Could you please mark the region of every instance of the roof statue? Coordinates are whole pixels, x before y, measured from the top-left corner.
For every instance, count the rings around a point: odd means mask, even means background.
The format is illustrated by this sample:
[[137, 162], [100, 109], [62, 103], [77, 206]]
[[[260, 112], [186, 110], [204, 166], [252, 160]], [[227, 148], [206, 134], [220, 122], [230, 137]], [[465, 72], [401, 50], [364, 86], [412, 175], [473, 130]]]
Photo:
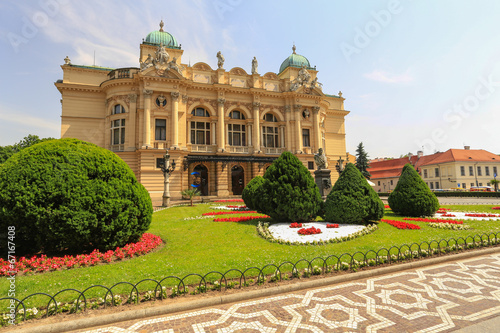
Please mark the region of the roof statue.
[[67, 55], [64, 59], [65, 63], [65, 65], [71, 65], [71, 61], [69, 57]]
[[141, 71], [142, 71], [152, 66], [153, 66], [153, 59], [151, 55], [152, 54], [148, 54], [148, 56], [146, 60], [140, 63], [140, 65]]
[[222, 69], [223, 67], [224, 61], [225, 61], [224, 57], [221, 52], [222, 51], [218, 51], [217, 55], [218, 63], [218, 69]]
[[167, 64], [170, 57], [170, 56], [166, 50], [166, 47], [162, 44], [164, 43], [160, 43], [160, 47], [159, 45], [156, 52], [156, 57], [154, 61], [153, 61], [157, 70], [159, 66], [157, 65], [165, 65]]
[[252, 74], [258, 74], [257, 70], [258, 66], [258, 63], [256, 58], [254, 55], [252, 62], [252, 71], [251, 69]]

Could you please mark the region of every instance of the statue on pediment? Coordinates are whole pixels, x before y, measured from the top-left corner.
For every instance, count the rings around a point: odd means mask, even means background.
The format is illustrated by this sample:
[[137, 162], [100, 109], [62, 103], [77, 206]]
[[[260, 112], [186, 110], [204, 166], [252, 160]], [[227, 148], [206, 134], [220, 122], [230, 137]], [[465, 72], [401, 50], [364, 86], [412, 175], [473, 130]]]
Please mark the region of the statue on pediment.
[[146, 60], [140, 63], [140, 65], [141, 71], [142, 71], [152, 66], [153, 66], [153, 59], [151, 55], [152, 54], [148, 54], [148, 56]]
[[251, 73], [254, 74], [258, 74], [257, 70], [258, 66], [258, 63], [256, 58], [255, 55], [252, 61], [252, 68]]
[[327, 161], [326, 156], [323, 151], [323, 148], [319, 148], [318, 151], [318, 153], [314, 154], [314, 160], [317, 166], [318, 170], [325, 169], [327, 168]]
[[155, 62], [154, 62], [156, 67], [158, 68], [158, 65], [164, 66], [165, 64], [166, 66], [170, 57], [167, 51], [165, 46], [163, 46], [163, 43], [160, 43], [160, 47], [159, 45], [157, 49], [155, 56], [156, 54]]
[[184, 69], [184, 66], [181, 65], [181, 66], [176, 63], [177, 59], [175, 56], [172, 61], [168, 63], [168, 69], [171, 69], [176, 71], [180, 74], [182, 75], [182, 69]]
[[218, 69], [222, 69], [223, 67], [223, 66], [225, 59], [221, 52], [222, 51], [218, 51], [217, 55], [218, 63]]

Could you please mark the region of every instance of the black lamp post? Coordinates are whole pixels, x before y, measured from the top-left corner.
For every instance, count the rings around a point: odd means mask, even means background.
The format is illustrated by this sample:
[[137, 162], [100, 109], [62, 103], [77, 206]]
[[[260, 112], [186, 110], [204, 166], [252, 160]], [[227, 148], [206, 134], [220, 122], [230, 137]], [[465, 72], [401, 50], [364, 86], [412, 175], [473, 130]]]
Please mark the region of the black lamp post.
[[169, 186], [170, 180], [169, 180], [171, 173], [175, 170], [176, 164], [174, 159], [170, 165], [170, 156], [168, 152], [168, 150], [167, 149], [163, 159], [163, 163], [161, 163], [160, 167], [163, 173], [164, 177], [164, 191], [162, 199], [162, 206], [167, 207], [168, 207], [170, 203], [170, 199]]

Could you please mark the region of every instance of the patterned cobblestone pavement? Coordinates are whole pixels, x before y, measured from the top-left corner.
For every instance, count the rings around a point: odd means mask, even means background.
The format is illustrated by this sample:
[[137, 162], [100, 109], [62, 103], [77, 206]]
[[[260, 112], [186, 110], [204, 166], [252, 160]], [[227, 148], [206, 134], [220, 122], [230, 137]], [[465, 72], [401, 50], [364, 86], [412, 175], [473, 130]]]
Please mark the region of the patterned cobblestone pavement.
[[88, 333], [162, 332], [166, 333], [189, 332], [215, 332], [219, 333], [240, 332], [391, 332], [451, 332], [457, 329], [476, 324], [500, 315], [500, 253], [481, 257], [412, 270], [310, 290], [234, 304], [228, 304], [196, 311], [141, 320], [118, 323], [108, 327], [84, 331]]

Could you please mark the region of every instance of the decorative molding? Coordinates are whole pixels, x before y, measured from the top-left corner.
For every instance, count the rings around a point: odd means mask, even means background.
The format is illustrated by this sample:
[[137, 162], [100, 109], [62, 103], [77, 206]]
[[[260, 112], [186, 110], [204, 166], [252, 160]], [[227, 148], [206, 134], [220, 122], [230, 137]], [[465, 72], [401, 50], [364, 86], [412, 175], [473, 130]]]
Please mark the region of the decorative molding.
[[151, 98], [152, 94], [153, 94], [153, 90], [145, 89], [143, 91], [144, 96], [150, 98]]
[[316, 114], [319, 112], [320, 108], [321, 107], [315, 106], [313, 107], [312, 108], [313, 112]]
[[137, 94], [129, 94], [128, 96], [131, 103], [136, 103], [137, 101]]
[[284, 111], [288, 113], [289, 112], [291, 112], [291, 106], [289, 105], [285, 105], [284, 107]]
[[219, 106], [223, 107], [226, 102], [226, 99], [222, 98], [218, 98], [218, 99], [217, 101]]
[[254, 102], [253, 101], [252, 106], [254, 109], [259, 109], [261, 105], [261, 103], [259, 102]]
[[187, 103], [188, 101], [188, 95], [182, 95], [182, 101], [183, 103]]
[[173, 99], [174, 101], [178, 100], [180, 94], [178, 93], [180, 92], [171, 92], [172, 101]]
[[302, 107], [302, 105], [300, 104], [296, 104], [294, 105], [294, 109], [296, 112], [300, 111], [300, 110]]

